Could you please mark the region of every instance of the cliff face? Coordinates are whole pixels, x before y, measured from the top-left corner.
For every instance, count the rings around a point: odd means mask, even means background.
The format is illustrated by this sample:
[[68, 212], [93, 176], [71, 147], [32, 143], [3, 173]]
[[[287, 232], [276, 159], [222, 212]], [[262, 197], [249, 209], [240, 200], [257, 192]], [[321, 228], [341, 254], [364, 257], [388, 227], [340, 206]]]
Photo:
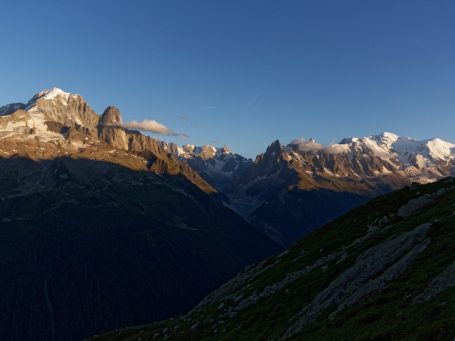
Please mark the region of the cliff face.
[[[162, 174], [181, 175], [207, 193], [215, 192], [214, 188], [205, 181], [189, 166], [181, 162], [164, 150], [160, 142], [139, 132], [124, 129], [117, 125], [122, 122], [120, 111], [115, 107], [109, 106], [101, 116], [97, 115], [80, 95], [70, 94], [56, 88], [49, 90], [45, 90], [37, 94], [25, 105], [10, 105], [3, 107], [0, 119], [0, 144], [14, 146], [4, 149], [3, 157], [16, 155], [23, 156], [31, 155], [35, 159], [39, 158], [48, 159], [58, 157], [62, 155], [71, 155], [75, 158], [79, 158], [81, 154], [89, 154], [92, 158], [102, 160], [106, 159], [106, 152], [109, 148], [113, 152], [122, 150], [143, 159], [143, 169]], [[9, 113], [17, 107], [23, 108]], [[123, 166], [128, 166], [130, 162], [126, 162]]]
[[127, 134], [123, 128], [117, 127], [115, 125], [121, 122], [121, 118], [120, 111], [116, 107], [110, 106], [105, 109], [103, 114], [101, 115], [98, 126], [98, 137], [99, 139], [116, 148], [127, 150], [129, 149]]
[[52, 121], [59, 122], [66, 126], [70, 126], [77, 124], [93, 130], [97, 127], [99, 120], [99, 116], [93, 111], [85, 100], [79, 95], [66, 93], [59, 89], [55, 88], [50, 90], [45, 90], [39, 93], [32, 98], [27, 105], [26, 109], [29, 111], [42, 114], [45, 121]]

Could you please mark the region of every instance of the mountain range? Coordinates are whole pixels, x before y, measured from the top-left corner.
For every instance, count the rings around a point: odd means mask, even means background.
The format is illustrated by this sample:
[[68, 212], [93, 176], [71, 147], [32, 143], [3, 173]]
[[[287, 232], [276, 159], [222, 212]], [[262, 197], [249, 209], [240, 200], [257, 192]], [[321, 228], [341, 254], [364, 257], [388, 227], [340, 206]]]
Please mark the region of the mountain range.
[[227, 147], [179, 145], [162, 141], [125, 127], [119, 109], [109, 105], [101, 115], [94, 112], [82, 96], [54, 88], [39, 92], [26, 103], [11, 103], [0, 108], [0, 223], [2, 234], [0, 249], [2, 268], [0, 298], [4, 313], [0, 320], [0, 329], [6, 339], [37, 340], [78, 340], [103, 331], [165, 319], [188, 311], [204, 297], [246, 266], [286, 249], [308, 233], [332, 221], [349, 210], [385, 193], [411, 185], [432, 183], [454, 174], [455, 145], [438, 139], [419, 141], [387, 133], [361, 138], [348, 138], [326, 147], [313, 140], [295, 140], [285, 146], [276, 140], [253, 161], [233, 152]]
[[0, 318], [1, 338], [7, 340], [79, 340], [99, 332], [174, 316], [190, 309], [207, 294], [244, 267], [279, 250], [277, 245], [213, 197], [215, 190], [188, 165], [168, 155], [156, 140], [134, 131], [129, 131], [112, 125], [120, 118], [117, 108], [109, 107], [99, 117], [81, 97], [54, 89], [40, 93], [26, 104], [15, 106], [16, 111], [9, 113], [12, 109], [1, 109], [9, 115], [0, 116], [0, 265], [0, 302], [3, 312]]
[[287, 145], [283, 145], [278, 141], [273, 142], [263, 154], [258, 155], [254, 161], [247, 159], [224, 148], [218, 149], [212, 146], [195, 147], [191, 146], [171, 148], [174, 156], [186, 162], [194, 169], [211, 185], [226, 196], [225, 203], [268, 236], [284, 247], [288, 246], [308, 232], [373, 197], [410, 184], [414, 182], [424, 184], [455, 174], [455, 145], [437, 138], [419, 141], [389, 133], [380, 134], [362, 138], [345, 138], [340, 143], [324, 146], [318, 143], [314, 139], [293, 141]]

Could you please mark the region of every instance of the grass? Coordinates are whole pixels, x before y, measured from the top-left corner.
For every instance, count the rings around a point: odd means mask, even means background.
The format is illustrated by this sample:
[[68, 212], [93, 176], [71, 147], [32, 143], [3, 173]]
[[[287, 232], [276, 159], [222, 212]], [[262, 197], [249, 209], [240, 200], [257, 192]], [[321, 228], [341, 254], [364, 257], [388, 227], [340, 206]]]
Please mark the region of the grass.
[[[216, 309], [216, 304], [197, 310], [191, 314], [145, 327], [124, 330], [121, 335], [107, 334], [96, 340], [137, 340], [138, 336], [143, 340], [153, 340], [153, 334], [168, 329], [169, 340], [278, 340], [292, 324], [297, 314], [324, 288], [341, 273], [352, 265], [360, 253], [392, 236], [410, 230], [423, 223], [432, 222], [430, 233], [431, 242], [428, 248], [412, 262], [404, 274], [391, 283], [382, 291], [374, 293], [342, 311], [332, 319], [328, 319], [328, 310], [293, 339], [316, 340], [451, 340], [455, 335], [455, 287], [448, 289], [427, 302], [414, 305], [412, 299], [426, 288], [432, 279], [455, 260], [455, 220], [452, 214], [455, 210], [455, 190], [451, 190], [417, 213], [405, 219], [396, 216], [397, 210], [411, 199], [453, 185], [445, 180], [424, 186], [412, 186], [372, 200], [368, 203], [343, 215], [323, 228], [313, 232], [291, 247], [286, 255], [271, 257], [266, 263], [270, 268], [251, 279], [248, 286], [234, 294], [247, 296], [285, 278], [287, 273], [291, 273], [311, 264], [318, 259], [349, 245], [368, 231], [368, 225], [387, 215], [389, 227], [371, 238], [347, 249], [350, 256], [341, 262], [332, 262], [323, 268], [316, 268], [272, 295], [261, 299], [241, 311], [230, 320]], [[199, 322], [198, 328], [190, 329], [195, 322]], [[171, 332], [175, 326], [179, 326], [177, 332]]]

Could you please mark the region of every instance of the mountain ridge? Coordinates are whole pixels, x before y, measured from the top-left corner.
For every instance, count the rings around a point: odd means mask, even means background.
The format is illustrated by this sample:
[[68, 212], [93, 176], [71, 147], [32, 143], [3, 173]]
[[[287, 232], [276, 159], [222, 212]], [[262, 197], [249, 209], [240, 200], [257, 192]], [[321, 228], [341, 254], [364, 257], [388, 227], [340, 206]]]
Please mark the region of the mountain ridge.
[[[76, 156], [79, 152], [89, 148], [95, 153], [99, 150], [105, 150], [110, 146], [126, 151], [134, 155], [143, 157], [145, 167], [152, 171], [183, 175], [201, 189], [209, 193], [216, 191], [187, 165], [169, 156], [167, 152], [161, 147], [160, 142], [137, 131], [133, 131], [106, 124], [106, 120], [112, 120], [109, 115], [117, 115], [117, 120], [121, 121], [120, 110], [110, 105], [102, 115], [97, 115], [80, 95], [67, 93], [57, 87], [39, 92], [26, 104], [21, 105], [21, 108], [10, 114], [0, 116], [0, 145], [5, 141], [15, 141], [17, 145], [23, 145], [25, 141], [32, 148], [33, 143], [48, 143], [52, 145], [58, 144], [58, 149], [51, 147], [48, 153], [37, 154], [33, 150], [31, 153], [38, 157], [47, 158], [62, 154], [66, 155], [70, 153]], [[8, 152], [3, 149], [3, 155], [8, 157]], [[51, 151], [58, 154], [51, 155]]]
[[[310, 154], [334, 160], [334, 155], [343, 155], [360, 160], [361, 156], [381, 159], [381, 164], [365, 173], [369, 176], [378, 176], [393, 172], [405, 173], [400, 175], [408, 177], [412, 181], [421, 183], [430, 182], [451, 174], [444, 166], [452, 166], [455, 158], [455, 144], [436, 138], [419, 141], [387, 132], [365, 137], [351, 137], [342, 139], [340, 143], [324, 146], [318, 143], [314, 139], [304, 140], [295, 140], [286, 145], [282, 145], [278, 140], [272, 143], [268, 148], [273, 147], [276, 152], [285, 152], [287, 160], [296, 163], [308, 163]], [[114, 106], [109, 106], [102, 115], [97, 115], [80, 95], [68, 93], [58, 88], [44, 90], [36, 94], [26, 103], [11, 103], [0, 108], [0, 130], [8, 130], [7, 118], [18, 110], [23, 110], [29, 113], [30, 117], [23, 126], [35, 129], [35, 135], [46, 134], [45, 122], [58, 122], [64, 125], [78, 125], [91, 130], [102, 129], [129, 132], [115, 125], [121, 122], [120, 112]], [[255, 162], [231, 151], [228, 147], [217, 148], [211, 145], [196, 146], [192, 145], [179, 146], [173, 143], [168, 143], [155, 140], [163, 149], [183, 161], [193, 162], [198, 159], [206, 163], [213, 168], [224, 168], [213, 164], [222, 158], [231, 155], [237, 158], [232, 164], [229, 170], [218, 173], [226, 177], [236, 178], [246, 167]], [[327, 162], [321, 164], [316, 173], [328, 176], [330, 171], [334, 176], [360, 175], [353, 171], [349, 174], [342, 169], [331, 166]], [[116, 120], [108, 123], [103, 116], [109, 109], [118, 111]], [[107, 138], [108, 142], [119, 143], [118, 147], [129, 149], [125, 136], [117, 139]], [[242, 171], [238, 172], [231, 169], [243, 164]], [[9, 130], [15, 130], [12, 123]], [[351, 165], [350, 169], [355, 170], [355, 165]], [[140, 133], [136, 136], [145, 136]]]
[[[225, 192], [230, 200], [228, 205], [240, 213], [250, 222], [272, 238], [283, 245], [289, 245], [309, 231], [320, 226], [351, 208], [369, 199], [413, 183], [429, 183], [454, 174], [455, 162], [454, 145], [438, 139], [419, 141], [399, 137], [389, 132], [369, 137], [344, 139], [342, 144], [335, 144], [325, 147], [317, 143], [314, 139], [294, 141], [285, 146], [276, 140], [245, 169], [234, 181], [234, 188]], [[399, 141], [398, 151], [392, 148]], [[330, 206], [331, 210], [323, 209]]]
[[[233, 152], [227, 147], [184, 145], [161, 141], [123, 127], [120, 111], [114, 106], [108, 106], [102, 115], [97, 115], [80, 95], [71, 94], [57, 88], [39, 92], [26, 104], [13, 104], [2, 107], [3, 113], [15, 112], [0, 116], [0, 153], [5, 157], [10, 154], [7, 149], [14, 150], [22, 148], [13, 146], [1, 148], [5, 140], [27, 141], [28, 150], [23, 153], [38, 157], [32, 146], [38, 139], [44, 151], [56, 150], [53, 145], [48, 148], [42, 146], [44, 141], [62, 146], [58, 149], [60, 154], [70, 153], [76, 157], [80, 150], [91, 150], [90, 156], [103, 159], [112, 147], [143, 159], [143, 167], [153, 172], [176, 175], [181, 174], [205, 192], [217, 194], [217, 198], [263, 232], [285, 247], [309, 231], [323, 224], [349, 209], [375, 196], [413, 183], [428, 183], [455, 174], [455, 145], [437, 138], [418, 141], [387, 132], [360, 138], [353, 137], [341, 139], [340, 143], [324, 146], [313, 139], [292, 141], [285, 146], [277, 140], [270, 144], [264, 153], [258, 155], [254, 161]], [[323, 206], [331, 207], [330, 214]]]

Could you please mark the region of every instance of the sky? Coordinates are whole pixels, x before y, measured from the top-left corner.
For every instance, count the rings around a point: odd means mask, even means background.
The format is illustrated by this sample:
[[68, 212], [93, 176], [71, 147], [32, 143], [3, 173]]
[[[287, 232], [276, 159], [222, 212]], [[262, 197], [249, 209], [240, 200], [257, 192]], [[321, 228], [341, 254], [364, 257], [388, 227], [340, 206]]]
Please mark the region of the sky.
[[155, 120], [173, 132], [174, 136], [152, 135], [158, 138], [180, 144], [204, 144], [227, 145], [234, 151], [249, 157], [262, 152], [277, 138], [284, 144], [296, 138], [315, 138], [318, 142], [329, 144], [350, 136], [366, 136], [386, 131], [419, 139], [436, 137], [455, 142], [455, 0], [360, 0], [356, 1], [322, 0], [247, 0], [196, 0], [66, 1], [36, 1], [4, 0], [0, 8], [0, 104], [27, 100], [45, 88], [58, 87], [69, 92], [81, 94], [99, 115], [109, 105], [115, 105], [121, 110], [124, 121]]

